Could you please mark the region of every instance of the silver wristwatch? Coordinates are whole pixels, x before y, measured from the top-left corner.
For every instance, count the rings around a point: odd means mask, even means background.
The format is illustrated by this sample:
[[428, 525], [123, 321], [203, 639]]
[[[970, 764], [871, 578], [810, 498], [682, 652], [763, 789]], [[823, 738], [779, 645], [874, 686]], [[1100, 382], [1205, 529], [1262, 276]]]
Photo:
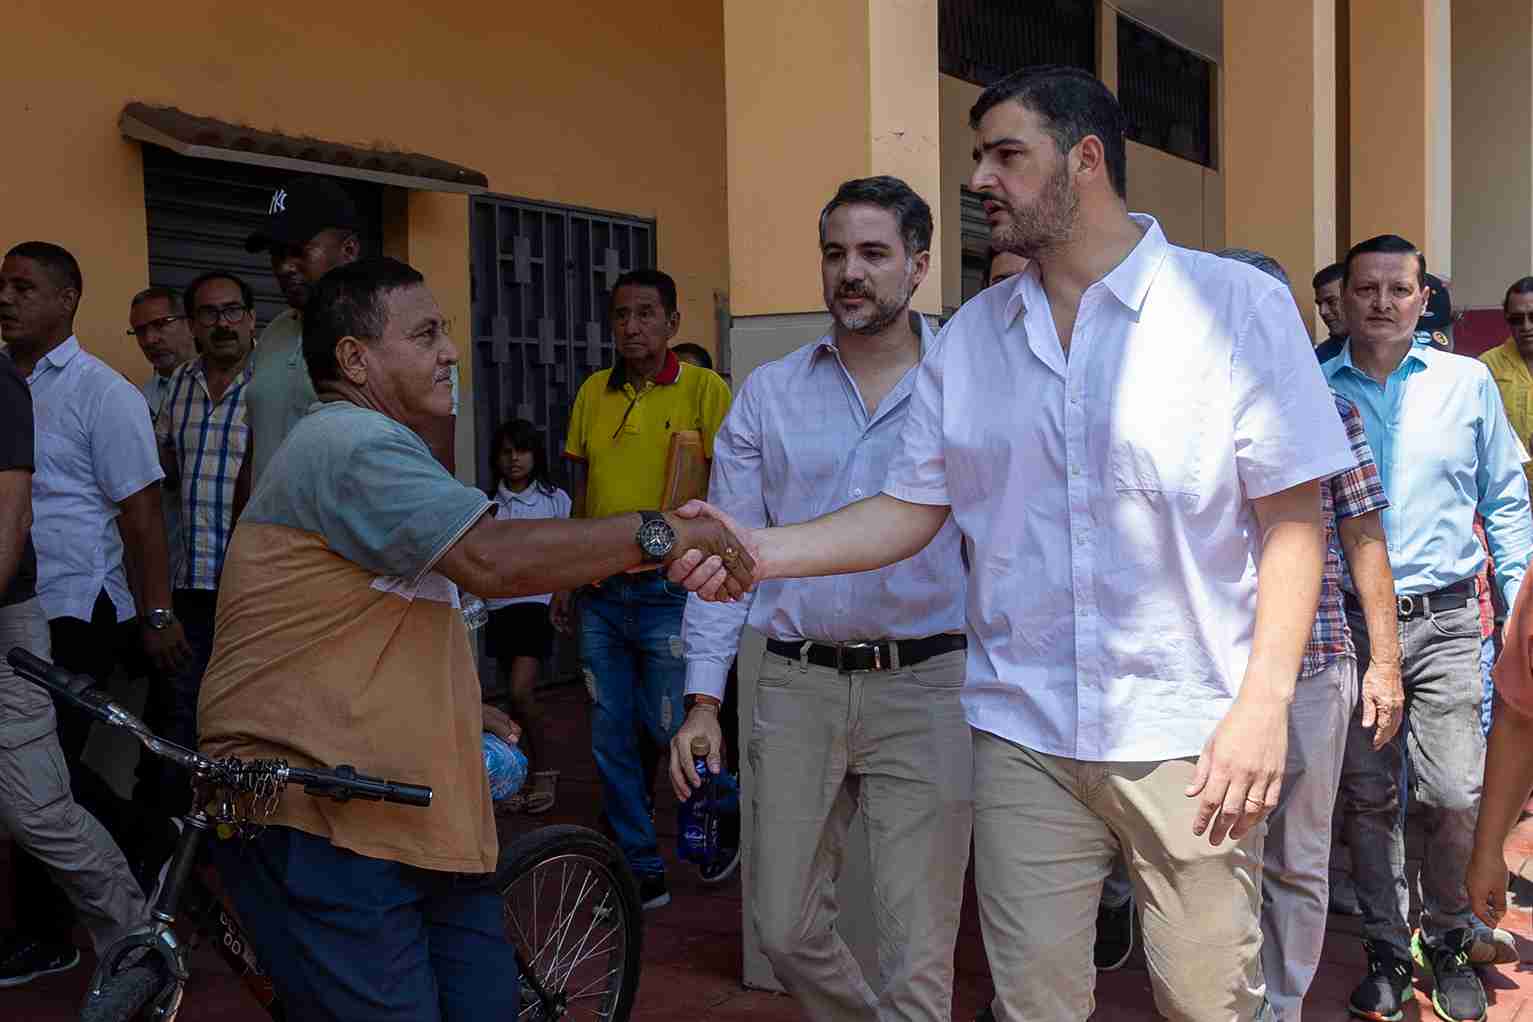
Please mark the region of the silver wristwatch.
[[152, 630], [163, 631], [169, 628], [176, 620], [171, 609], [157, 608], [148, 611], [145, 615], [145, 622]]

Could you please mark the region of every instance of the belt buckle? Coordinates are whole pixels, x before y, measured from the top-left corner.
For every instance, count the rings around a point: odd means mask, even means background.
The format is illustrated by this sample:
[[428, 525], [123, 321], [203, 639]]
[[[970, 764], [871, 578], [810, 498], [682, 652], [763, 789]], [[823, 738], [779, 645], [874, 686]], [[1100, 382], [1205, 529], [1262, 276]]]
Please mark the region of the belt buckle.
[[1416, 607], [1416, 597], [1409, 595], [1397, 596], [1397, 608], [1400, 617], [1410, 617], [1415, 613]]
[[847, 650], [873, 649], [873, 670], [878, 671], [883, 670], [881, 654], [881, 644], [876, 642], [850, 642], [837, 644], [837, 663], [838, 671], [845, 673], [843, 653]]

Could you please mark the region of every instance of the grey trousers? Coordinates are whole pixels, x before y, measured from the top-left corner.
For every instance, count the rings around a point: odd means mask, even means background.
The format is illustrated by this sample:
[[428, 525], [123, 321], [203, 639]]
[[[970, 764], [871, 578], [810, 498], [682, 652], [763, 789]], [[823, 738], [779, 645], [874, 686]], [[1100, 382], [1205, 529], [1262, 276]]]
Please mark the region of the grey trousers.
[[1263, 861], [1262, 958], [1269, 1003], [1278, 1022], [1300, 1022], [1304, 999], [1316, 972], [1324, 943], [1329, 896], [1329, 863], [1333, 813], [1352, 715], [1358, 703], [1358, 677], [1355, 660], [1342, 656], [1317, 673], [1298, 680], [1290, 710], [1285, 774], [1278, 807], [1268, 819]]
[[99, 953], [128, 930], [146, 921], [145, 899], [119, 848], [98, 821], [75, 802], [71, 792], [68, 769], [56, 735], [53, 703], [47, 692], [16, 675], [2, 657], [4, 652], [17, 645], [45, 658], [50, 654], [48, 625], [36, 599], [0, 608], [0, 824], [20, 846], [44, 864], [68, 897]]
[[[1425, 837], [1420, 877], [1423, 935], [1433, 941], [1451, 929], [1474, 926], [1464, 880], [1473, 842], [1486, 747], [1480, 724], [1482, 688], [1478, 605], [1472, 595], [1460, 606], [1399, 622], [1405, 696], [1405, 721], [1394, 741], [1376, 753], [1356, 711], [1350, 725], [1339, 796], [1366, 938], [1392, 947], [1396, 954], [1408, 958], [1410, 937], [1401, 791], [1402, 767], [1407, 756], [1415, 780], [1414, 795]], [[1358, 648], [1360, 669], [1366, 671], [1370, 651], [1364, 619], [1349, 612], [1348, 619]]]
[[[813, 1022], [950, 1022], [955, 947], [972, 826], [973, 742], [959, 698], [964, 679], [965, 653], [956, 650], [905, 669], [845, 674], [766, 653], [757, 688], [753, 728], [747, 751], [754, 773], [755, 853], [752, 860], [752, 909], [762, 948], [778, 977]], [[849, 825], [859, 811], [867, 827], [882, 992], [876, 996], [837, 929], [837, 887]]]

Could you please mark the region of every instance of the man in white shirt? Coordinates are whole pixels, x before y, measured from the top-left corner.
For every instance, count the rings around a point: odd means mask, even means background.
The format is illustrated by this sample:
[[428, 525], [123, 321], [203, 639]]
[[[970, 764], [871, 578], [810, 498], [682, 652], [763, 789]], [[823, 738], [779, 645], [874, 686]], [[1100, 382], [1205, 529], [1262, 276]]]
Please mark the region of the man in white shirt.
[[[171, 287], [151, 287], [136, 293], [130, 304], [128, 334], [135, 338], [152, 372], [140, 387], [148, 403], [152, 419], [157, 418], [171, 390], [171, 381], [176, 369], [197, 355], [196, 343], [180, 304], [180, 295]], [[165, 524], [171, 578], [178, 577], [182, 561], [179, 498], [173, 489], [166, 487], [162, 489], [162, 511]]]
[[[37, 458], [33, 479], [33, 539], [38, 561], [37, 595], [48, 623], [55, 663], [103, 683], [120, 663], [139, 674], [145, 653], [160, 673], [179, 669], [190, 651], [171, 610], [170, 584], [159, 480], [162, 476], [148, 409], [142, 394], [116, 371], [82, 349], [72, 330], [84, 285], [77, 261], [64, 249], [42, 241], [13, 246], [0, 265], [0, 332], [19, 371], [26, 376], [34, 404]], [[35, 859], [19, 853], [12, 858], [18, 895], [17, 918], [56, 959], [67, 944], [73, 915], [66, 899]], [[90, 721], [81, 711], [56, 703], [59, 740], [78, 795], [88, 772], [77, 769]]]
[[954, 517], [969, 550], [967, 719], [974, 729], [976, 883], [999, 1020], [1084, 1021], [1094, 1009], [1092, 948], [1099, 889], [1119, 848], [1128, 860], [1143, 918], [1156, 1006], [1172, 1022], [1268, 1018], [1259, 952], [1263, 817], [1276, 805], [1284, 772], [1288, 710], [1320, 592], [1324, 545], [1318, 481], [1352, 465], [1352, 453], [1289, 291], [1253, 267], [1170, 245], [1154, 218], [1127, 213], [1123, 115], [1113, 96], [1085, 71], [1033, 67], [988, 87], [971, 112], [977, 166], [970, 186], [984, 196], [993, 245], [1031, 258], [1028, 271], [962, 306], [919, 369], [902, 449], [880, 494], [811, 523], [754, 533], [758, 579], [868, 570], [917, 553]]
[[[747, 620], [769, 638], [756, 698], [749, 754], [756, 776], [752, 799], [759, 827], [751, 903], [762, 946], [777, 976], [816, 1022], [950, 1021], [953, 958], [971, 830], [972, 743], [960, 698], [964, 675], [964, 573], [957, 527], [950, 522], [924, 551], [900, 565], [853, 576], [768, 583], [739, 605], [688, 601], [683, 633], [687, 664], [688, 718], [671, 743], [671, 778], [680, 799], [697, 783], [689, 747], [694, 736], [710, 741], [710, 769], [720, 768], [720, 710], [728, 671]], [[750, 374], [716, 438], [709, 499], [752, 527], [807, 521], [879, 490], [901, 442], [921, 355], [935, 343], [923, 320], [908, 307], [928, 268], [933, 219], [925, 201], [897, 178], [877, 177], [843, 183], [820, 217], [822, 286], [834, 322], [828, 335]], [[867, 820], [882, 977], [876, 996], [837, 929], [836, 883], [848, 830], [857, 811]]]

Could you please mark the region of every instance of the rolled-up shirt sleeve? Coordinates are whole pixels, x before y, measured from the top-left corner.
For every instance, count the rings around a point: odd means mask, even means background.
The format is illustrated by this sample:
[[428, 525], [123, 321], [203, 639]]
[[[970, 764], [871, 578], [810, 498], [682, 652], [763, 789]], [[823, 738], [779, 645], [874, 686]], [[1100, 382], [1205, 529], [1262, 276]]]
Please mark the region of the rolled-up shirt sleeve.
[[1482, 409], [1478, 441], [1476, 480], [1478, 491], [1477, 511], [1482, 516], [1491, 556], [1507, 607], [1514, 607], [1533, 547], [1533, 520], [1530, 516], [1529, 487], [1523, 467], [1529, 456], [1508, 421], [1498, 389], [1487, 369], [1480, 380]]
[[943, 418], [944, 401], [943, 384], [943, 365], [949, 346], [948, 333], [961, 319], [961, 313], [940, 334], [918, 367], [899, 449], [890, 465], [885, 480], [884, 493], [906, 502], [927, 505], [951, 505], [946, 475]]
[[[714, 437], [708, 500], [732, 517], [745, 528], [760, 528], [769, 524], [763, 493], [759, 395], [749, 378]], [[722, 700], [731, 663], [735, 657], [755, 593], [734, 603], [704, 602], [694, 595], [688, 598], [683, 625], [683, 642], [686, 661], [686, 693], [708, 695]]]
[[1262, 498], [1315, 479], [1326, 479], [1357, 464], [1329, 388], [1317, 362], [1288, 288], [1277, 286], [1256, 301], [1234, 345], [1231, 366], [1236, 468], [1248, 498]]

